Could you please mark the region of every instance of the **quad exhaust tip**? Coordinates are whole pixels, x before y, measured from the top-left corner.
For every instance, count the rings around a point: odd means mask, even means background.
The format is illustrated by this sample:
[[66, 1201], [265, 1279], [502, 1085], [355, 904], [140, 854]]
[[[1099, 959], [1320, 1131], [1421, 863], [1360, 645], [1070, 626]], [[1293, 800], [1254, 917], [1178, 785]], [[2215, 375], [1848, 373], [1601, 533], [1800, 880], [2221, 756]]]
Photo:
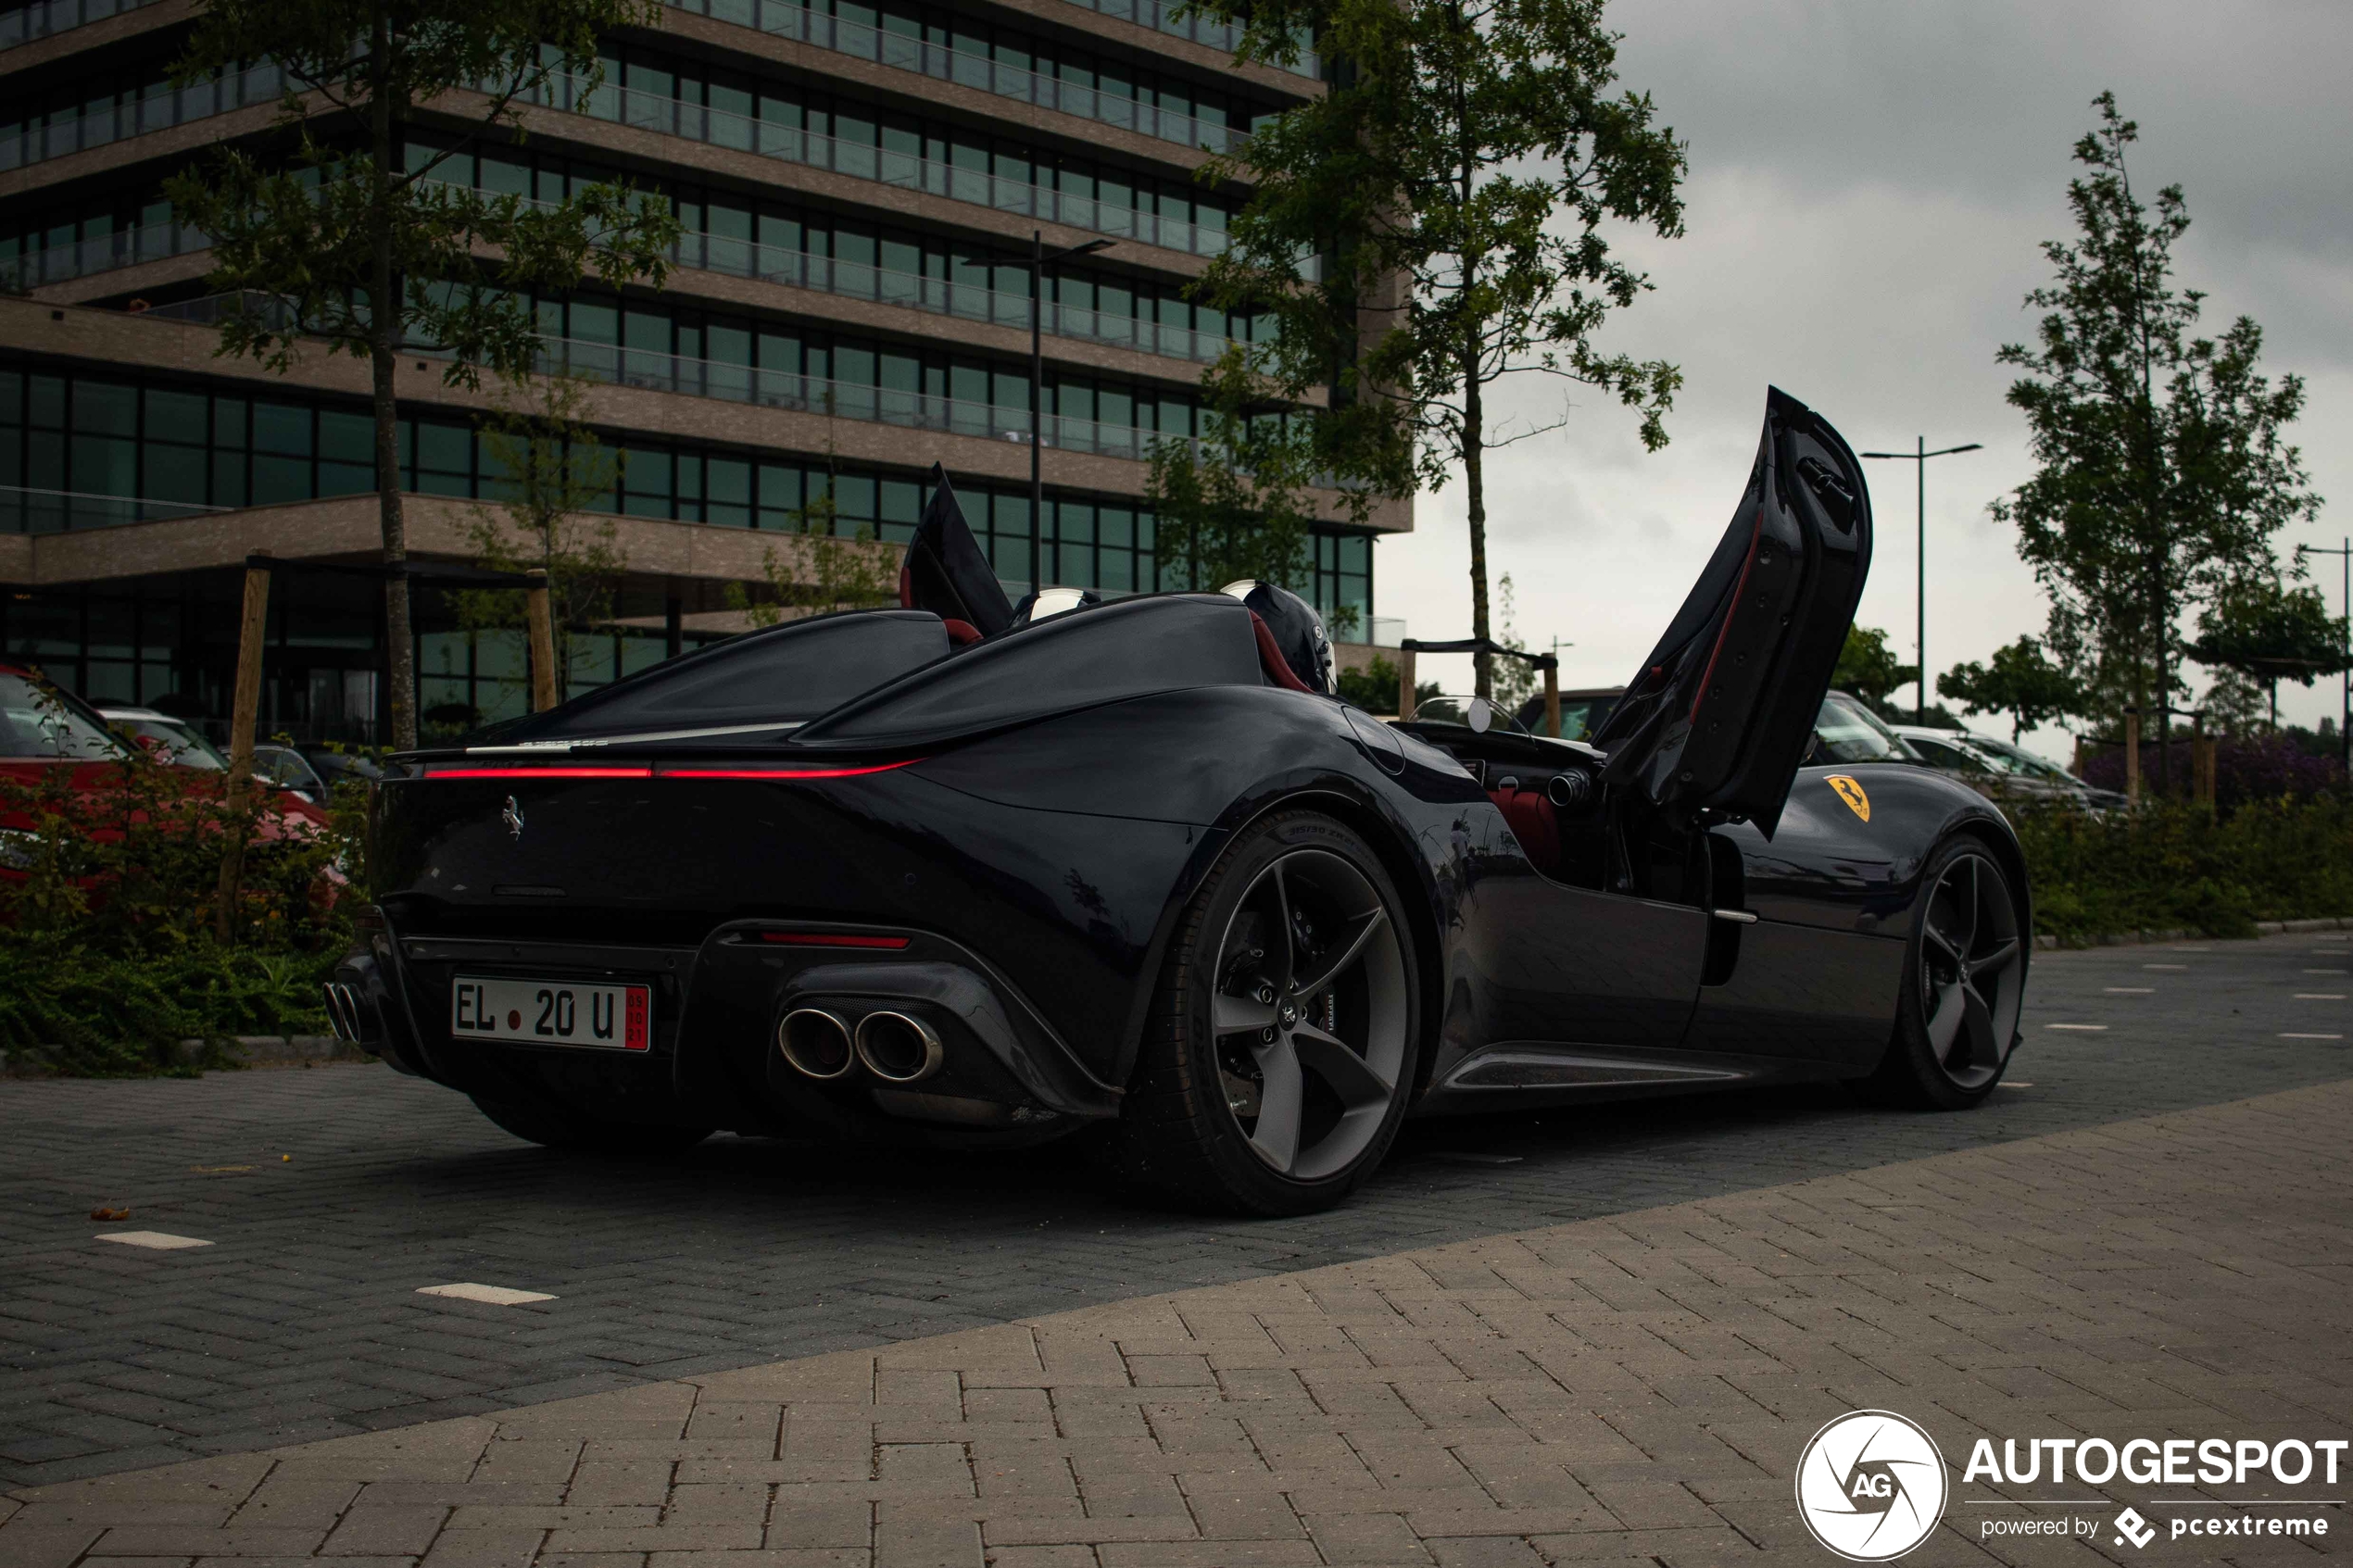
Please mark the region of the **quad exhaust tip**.
[[337, 1040], [348, 1044], [361, 1043], [359, 1003], [348, 985], [329, 981], [321, 985], [322, 997], [332, 1031]]
[[932, 1076], [944, 1063], [944, 1047], [937, 1034], [921, 1020], [900, 1012], [885, 1010], [869, 1013], [859, 1023], [854, 1036], [857, 1057], [875, 1077], [898, 1085], [912, 1084]]
[[850, 1027], [841, 1016], [825, 1009], [803, 1008], [787, 1012], [777, 1027], [777, 1045], [786, 1061], [803, 1075], [821, 1082], [836, 1079], [845, 1074], [858, 1059], [853, 1044]]

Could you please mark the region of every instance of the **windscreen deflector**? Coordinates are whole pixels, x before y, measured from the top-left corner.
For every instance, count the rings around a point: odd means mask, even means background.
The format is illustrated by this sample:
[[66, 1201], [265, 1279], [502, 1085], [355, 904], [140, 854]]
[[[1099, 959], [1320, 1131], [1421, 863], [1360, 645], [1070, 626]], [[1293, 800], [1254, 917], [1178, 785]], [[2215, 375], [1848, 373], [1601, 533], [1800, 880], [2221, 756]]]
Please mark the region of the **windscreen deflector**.
[[1753, 822], [1769, 837], [1778, 822], [1865, 583], [1871, 552], [1870, 508], [1859, 463], [1839, 433], [1806, 406], [1777, 389], [1769, 389], [1764, 431], [1750, 478], [1735, 515], [1685, 601], [1592, 743], [1608, 753], [1604, 783], [1635, 791], [1658, 807]]

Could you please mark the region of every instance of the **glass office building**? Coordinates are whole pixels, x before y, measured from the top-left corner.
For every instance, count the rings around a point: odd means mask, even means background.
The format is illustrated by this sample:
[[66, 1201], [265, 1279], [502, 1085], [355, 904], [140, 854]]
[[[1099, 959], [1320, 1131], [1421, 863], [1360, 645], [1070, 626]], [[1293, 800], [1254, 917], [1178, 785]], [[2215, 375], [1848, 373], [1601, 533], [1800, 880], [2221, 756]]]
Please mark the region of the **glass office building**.
[[[828, 0], [673, 0], [656, 26], [609, 38], [601, 87], [560, 79], [534, 107], [530, 139], [470, 142], [439, 176], [538, 200], [620, 175], [672, 202], [686, 236], [663, 291], [591, 287], [535, 300], [547, 361], [587, 377], [598, 437], [622, 461], [598, 508], [625, 565], [610, 619], [573, 637], [566, 686], [582, 691], [741, 627], [729, 587], [760, 583], [781, 537], [817, 528], [898, 544], [912, 531], [930, 464], [945, 465], [1000, 575], [1017, 595], [1040, 579], [1118, 595], [1186, 585], [1158, 554], [1144, 490], [1151, 443], [1195, 433], [1200, 368], [1254, 323], [1187, 302], [1183, 287], [1221, 246], [1242, 192], [1202, 185], [1193, 171], [1259, 118], [1320, 90], [1312, 58], [1296, 70], [1232, 65], [1229, 38], [1155, 0], [1015, 0], [872, 7]], [[243, 560], [258, 550], [280, 558], [265, 658], [265, 727], [308, 739], [384, 739], [381, 590], [328, 568], [370, 562], [376, 533], [365, 365], [310, 353], [285, 375], [215, 355], [206, 236], [174, 224], [161, 182], [220, 142], [266, 134], [283, 82], [267, 61], [193, 85], [170, 80], [191, 9], [132, 0], [49, 0], [0, 10], [0, 652], [97, 701], [156, 705], [220, 725], [228, 709]], [[497, 480], [473, 399], [443, 388], [437, 360], [402, 362], [400, 447], [413, 556], [470, 560]], [[427, 586], [415, 595], [420, 709], [437, 734], [521, 711], [526, 692], [520, 633], [466, 629], [447, 595]], [[1360, 528], [1318, 531], [1309, 587], [1323, 608], [1372, 622], [1374, 537], [1411, 524], [1402, 503]], [[1043, 285], [1041, 430], [1030, 428], [1031, 233], [1051, 249], [1105, 238], [1111, 248], [1056, 266]], [[465, 122], [425, 114], [410, 132], [410, 159], [458, 146]], [[1027, 474], [1032, 441], [1041, 444], [1045, 511], [1033, 521]]]

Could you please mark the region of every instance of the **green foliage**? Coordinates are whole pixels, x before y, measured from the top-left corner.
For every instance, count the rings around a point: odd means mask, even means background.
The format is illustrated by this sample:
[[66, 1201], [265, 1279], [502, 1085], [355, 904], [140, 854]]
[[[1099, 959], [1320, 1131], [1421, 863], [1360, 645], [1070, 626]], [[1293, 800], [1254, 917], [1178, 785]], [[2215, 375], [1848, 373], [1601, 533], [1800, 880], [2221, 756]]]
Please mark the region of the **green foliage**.
[[1888, 635], [1882, 629], [1865, 627], [1858, 624], [1850, 624], [1831, 681], [1832, 687], [1859, 696], [1877, 709], [1884, 705], [1890, 692], [1917, 679], [1917, 667], [1901, 663], [1888, 645]]
[[[575, 636], [612, 618], [626, 561], [610, 519], [586, 524], [583, 516], [612, 494], [624, 468], [623, 455], [605, 445], [590, 424], [589, 384], [575, 376], [551, 375], [531, 379], [527, 402], [507, 395], [479, 420], [486, 463], [497, 472], [496, 508], [476, 507], [467, 531], [480, 565], [501, 571], [546, 571], [559, 701], [566, 695]], [[520, 589], [461, 590], [447, 596], [459, 627], [469, 631], [524, 628], [527, 624], [526, 595]]]
[[2290, 521], [2318, 513], [2298, 450], [2284, 439], [2305, 402], [2301, 379], [2285, 375], [2274, 385], [2258, 370], [2263, 333], [2243, 315], [2218, 340], [2194, 336], [2203, 295], [2173, 288], [2171, 248], [2191, 224], [2179, 185], [2158, 191], [2153, 213], [2133, 192], [2125, 157], [2138, 132], [2106, 93], [2095, 100], [2101, 122], [2072, 153], [2087, 172], [2068, 187], [2079, 239], [2043, 246], [2057, 277], [2026, 298], [2043, 315], [2035, 345], [2004, 345], [1997, 358], [2022, 370], [2007, 399], [2026, 415], [2038, 472], [1992, 512], [2018, 528], [2020, 551], [2053, 600], [2049, 644], [2062, 663], [2082, 671], [2102, 713], [2132, 704], [2147, 712], [2180, 691], [2181, 614], [2245, 578], [2271, 571], [2273, 537]]
[[[2328, 615], [2322, 594], [2313, 587], [2288, 587], [2271, 576], [2254, 572], [2231, 584], [2199, 615], [2199, 638], [2184, 646], [2189, 659], [2258, 684], [2268, 701], [2271, 725], [2277, 726], [2277, 683], [2284, 677], [2309, 688], [2318, 676], [2344, 670], [2347, 662], [2346, 621]], [[2221, 707], [2209, 694], [2208, 709]]]
[[2189, 930], [2218, 936], [2250, 935], [2256, 921], [2342, 916], [2353, 912], [2353, 803], [2334, 796], [2248, 802], [2217, 822], [2200, 806], [2159, 800], [2132, 811], [2095, 815], [2061, 806], [2017, 809], [2013, 817], [2028, 859], [2038, 931], [2074, 943], [2136, 930]]
[[[396, 440], [396, 359], [401, 352], [434, 346], [450, 355], [445, 384], [478, 388], [483, 369], [510, 382], [531, 371], [540, 341], [527, 290], [569, 290], [592, 268], [612, 287], [642, 280], [659, 288], [681, 230], [668, 205], [619, 183], [590, 184], [552, 204], [485, 193], [441, 178], [447, 159], [492, 137], [521, 139], [520, 110], [560, 74], [599, 81], [598, 39], [621, 27], [662, 25], [660, 0], [206, 0], [174, 72], [190, 83], [251, 60], [272, 59], [288, 78], [276, 134], [258, 143], [222, 144], [165, 182], [177, 220], [208, 234], [214, 261], [208, 285], [232, 299], [219, 324], [220, 352], [287, 371], [305, 339], [371, 362], [381, 544], [387, 564], [408, 554]], [[418, 744], [409, 585], [396, 575], [384, 584], [393, 743], [405, 750]], [[470, 132], [396, 161], [424, 105], [437, 120], [471, 120]]]
[[[1505, 713], [1515, 713], [1541, 685], [1541, 671], [1525, 660], [1511, 659], [1494, 659], [1491, 680], [1491, 700]], [[1502, 625], [1494, 640], [1504, 646], [1524, 652], [1527, 646], [1516, 627], [1516, 593], [1512, 575], [1507, 571], [1498, 583]]]
[[[215, 1042], [236, 1034], [325, 1031], [317, 985], [349, 946], [349, 912], [367, 897], [363, 786], [348, 780], [335, 786], [324, 827], [282, 813], [277, 792], [259, 787], [233, 808], [220, 772], [166, 766], [143, 758], [45, 767], [33, 779], [0, 778], [0, 819], [10, 825], [0, 850], [12, 875], [0, 878], [0, 1049], [41, 1056], [63, 1071], [102, 1073], [153, 1072], [171, 1064], [179, 1040]], [[225, 837], [234, 831], [249, 835], [232, 944], [219, 944], [213, 932], [214, 897]]]
[[[1364, 670], [1341, 669], [1338, 675], [1338, 694], [1342, 700], [1370, 714], [1396, 715], [1401, 675], [1395, 663], [1377, 654]], [[1441, 696], [1440, 682], [1416, 682], [1416, 702]]]
[[2089, 717], [2092, 699], [2072, 674], [2050, 658], [2035, 637], [2025, 636], [1997, 650], [1987, 663], [1965, 662], [1938, 677], [1937, 694], [1963, 704], [1964, 713], [2009, 713], [2013, 718], [2013, 742], [2026, 731], [2060, 719]]
[[[1617, 221], [1680, 235], [1685, 149], [1655, 118], [1649, 96], [1616, 93], [1617, 35], [1604, 27], [1602, 0], [1451, 0], [1403, 6], [1389, 0], [1197, 0], [1197, 10], [1242, 28], [1240, 58], [1290, 62], [1308, 36], [1338, 67], [1325, 92], [1265, 121], [1234, 154], [1211, 161], [1202, 177], [1249, 181], [1252, 194], [1231, 226], [1232, 245], [1206, 269], [1198, 293], [1226, 309], [1250, 309], [1274, 329], [1248, 351], [1256, 376], [1294, 401], [1311, 385], [1330, 384], [1329, 408], [1309, 421], [1323, 467], [1380, 495], [1408, 494], [1417, 478], [1435, 489], [1461, 464], [1468, 495], [1474, 635], [1490, 636], [1484, 452], [1554, 427], [1513, 429], [1490, 421], [1484, 400], [1497, 379], [1528, 371], [1601, 390], [1637, 413], [1645, 445], [1656, 449], [1680, 374], [1672, 365], [1600, 351], [1593, 341], [1607, 317], [1650, 287], [1642, 274], [1612, 254], [1604, 226]], [[1491, 659], [1479, 659], [1478, 691], [1490, 693]]]
[[774, 546], [762, 550], [764, 593], [735, 582], [725, 585], [725, 602], [729, 608], [746, 614], [753, 626], [771, 626], [785, 619], [787, 608], [818, 614], [896, 604], [898, 589], [898, 559], [888, 551], [876, 548], [873, 528], [862, 524], [851, 536], [837, 535], [838, 506], [829, 491], [790, 512], [803, 536], [789, 548], [791, 560], [781, 558]]
[[[1321, 458], [1312, 415], [1252, 405], [1278, 402], [1281, 389], [1261, 383], [1239, 344], [1203, 372], [1201, 439], [1160, 437], [1151, 444], [1146, 503], [1154, 510], [1157, 558], [1173, 570], [1181, 563], [1186, 588], [1210, 590], [1246, 577], [1297, 587], [1310, 576], [1313, 503], [1307, 493]], [[1361, 490], [1350, 493], [1361, 505], [1370, 498]]]

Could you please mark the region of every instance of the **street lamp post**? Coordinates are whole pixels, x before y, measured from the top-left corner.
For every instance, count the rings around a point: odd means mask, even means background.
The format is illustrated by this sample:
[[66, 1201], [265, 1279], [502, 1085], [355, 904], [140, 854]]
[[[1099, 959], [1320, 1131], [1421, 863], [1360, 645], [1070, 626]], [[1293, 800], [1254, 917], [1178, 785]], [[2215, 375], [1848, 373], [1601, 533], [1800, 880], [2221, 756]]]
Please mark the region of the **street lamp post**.
[[1042, 248], [1042, 232], [1033, 230], [1033, 257], [1029, 281], [1032, 324], [1032, 347], [1029, 385], [1031, 520], [1030, 524], [1030, 566], [1032, 593], [1047, 585], [1041, 559], [1042, 535], [1042, 279], [1047, 264], [1110, 248], [1114, 242], [1101, 238], [1047, 254]]
[[[2340, 556], [2344, 572], [2343, 590], [2347, 620], [2341, 623], [2341, 656], [2353, 656], [2353, 537], [2347, 537], [2340, 547], [2329, 548], [2299, 545], [2296, 549], [2298, 556], [2334, 554]], [[2341, 669], [2340, 754], [2342, 765], [2353, 771], [2353, 657]]]
[[1929, 458], [1982, 449], [1982, 444], [1971, 443], [1932, 451], [1926, 450], [1924, 436], [1916, 438], [1916, 452], [1912, 454], [1876, 452], [1861, 453], [1864, 458], [1916, 461], [1918, 481], [1917, 548], [1916, 659], [1919, 666], [1915, 722], [1924, 724], [1929, 675], [1925, 653], [1925, 464]]

